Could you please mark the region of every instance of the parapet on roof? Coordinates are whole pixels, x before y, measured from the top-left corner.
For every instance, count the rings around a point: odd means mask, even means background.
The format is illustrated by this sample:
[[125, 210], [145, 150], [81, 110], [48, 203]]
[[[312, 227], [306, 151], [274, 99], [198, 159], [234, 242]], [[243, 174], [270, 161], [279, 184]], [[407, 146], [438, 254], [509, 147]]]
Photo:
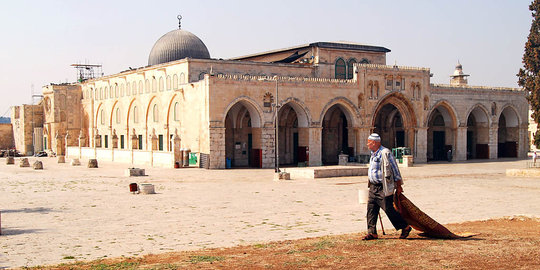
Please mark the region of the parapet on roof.
[[386, 53], [392, 51], [389, 49], [384, 47], [368, 45], [350, 42], [315, 42], [313, 43], [305, 44], [286, 48], [274, 50], [258, 53], [237, 57], [231, 58], [231, 60], [243, 60], [249, 58], [267, 55], [273, 54], [286, 51], [292, 50], [303, 49], [313, 47], [349, 50], [362, 51], [375, 52]]

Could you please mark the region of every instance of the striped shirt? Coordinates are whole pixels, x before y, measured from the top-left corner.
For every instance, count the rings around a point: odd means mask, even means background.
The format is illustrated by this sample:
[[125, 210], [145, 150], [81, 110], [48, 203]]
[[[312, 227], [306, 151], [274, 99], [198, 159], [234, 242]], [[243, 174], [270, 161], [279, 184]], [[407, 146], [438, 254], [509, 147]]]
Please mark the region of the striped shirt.
[[[382, 151], [386, 148], [381, 145], [379, 149], [375, 152], [371, 151], [370, 165], [368, 171], [368, 178], [371, 183], [376, 184], [381, 184], [383, 179], [382, 172], [383, 159], [382, 155], [383, 155]], [[398, 181], [402, 179], [398, 166], [394, 157], [390, 152], [388, 158], [394, 179], [394, 181]]]

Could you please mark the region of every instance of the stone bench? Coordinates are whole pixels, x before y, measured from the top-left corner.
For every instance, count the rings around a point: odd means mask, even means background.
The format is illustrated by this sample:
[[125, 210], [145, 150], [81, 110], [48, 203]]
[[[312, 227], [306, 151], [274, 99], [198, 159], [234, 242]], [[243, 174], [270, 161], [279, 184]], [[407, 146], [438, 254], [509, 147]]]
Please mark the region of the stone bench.
[[129, 177], [138, 176], [145, 176], [145, 169], [135, 168], [128, 168], [127, 170], [126, 168], [124, 175]]

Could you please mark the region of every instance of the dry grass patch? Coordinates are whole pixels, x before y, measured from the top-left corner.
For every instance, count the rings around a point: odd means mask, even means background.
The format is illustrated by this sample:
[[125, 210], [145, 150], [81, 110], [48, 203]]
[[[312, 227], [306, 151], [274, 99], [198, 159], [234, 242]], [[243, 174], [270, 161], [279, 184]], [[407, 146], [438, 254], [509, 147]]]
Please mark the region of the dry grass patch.
[[370, 268], [405, 269], [540, 269], [539, 249], [540, 245], [540, 219], [523, 217], [514, 217], [494, 220], [470, 222], [446, 225], [450, 230], [456, 232], [471, 232], [480, 233], [476, 237], [458, 240], [444, 240], [423, 238], [414, 231], [407, 240], [400, 240], [397, 232], [373, 241], [361, 241], [362, 234], [353, 234], [312, 238], [290, 241], [283, 241], [228, 248], [208, 249], [186, 252], [175, 252], [132, 258], [120, 258], [43, 267], [38, 269], [88, 269], [92, 270], [119, 269], [366, 269]]

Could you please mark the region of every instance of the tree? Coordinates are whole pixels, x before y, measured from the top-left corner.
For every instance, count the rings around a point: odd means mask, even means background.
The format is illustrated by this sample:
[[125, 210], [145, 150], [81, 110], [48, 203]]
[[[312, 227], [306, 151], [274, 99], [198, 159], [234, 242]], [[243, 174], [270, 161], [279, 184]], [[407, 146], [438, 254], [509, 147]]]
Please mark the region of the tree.
[[[524, 88], [529, 94], [527, 98], [532, 109], [532, 117], [536, 123], [540, 123], [540, 46], [540, 0], [533, 0], [529, 7], [529, 9], [532, 13], [533, 18], [528, 39], [525, 45], [525, 51], [523, 57], [523, 61], [524, 67], [519, 70], [518, 77], [518, 84]], [[535, 145], [540, 145], [540, 136], [535, 136]], [[540, 133], [537, 128], [536, 134]]]

